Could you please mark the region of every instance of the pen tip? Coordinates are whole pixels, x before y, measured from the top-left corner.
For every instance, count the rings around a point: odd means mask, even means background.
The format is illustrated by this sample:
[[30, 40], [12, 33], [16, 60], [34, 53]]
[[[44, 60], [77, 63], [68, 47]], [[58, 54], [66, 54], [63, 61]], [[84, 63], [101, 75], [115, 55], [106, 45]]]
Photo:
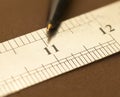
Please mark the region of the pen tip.
[[51, 34], [51, 29], [53, 28], [52, 24], [48, 24], [47, 27], [47, 31], [48, 43], [49, 43], [52, 37]]
[[52, 24], [48, 24], [47, 27], [47, 32], [48, 32], [53, 28]]

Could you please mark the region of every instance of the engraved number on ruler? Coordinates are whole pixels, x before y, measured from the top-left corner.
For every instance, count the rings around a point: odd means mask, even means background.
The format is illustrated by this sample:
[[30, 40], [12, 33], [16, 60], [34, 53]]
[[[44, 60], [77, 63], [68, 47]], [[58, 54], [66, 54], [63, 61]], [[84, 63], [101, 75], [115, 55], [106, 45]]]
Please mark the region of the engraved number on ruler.
[[[44, 48], [48, 55], [52, 54], [53, 53], [49, 50], [50, 49], [46, 47]], [[52, 45], [52, 47], [56, 53], [57, 52], [59, 51], [55, 45]]]
[[103, 34], [107, 34], [107, 32], [112, 32], [116, 30], [110, 25], [106, 25], [105, 28], [100, 28], [102, 27], [98, 28], [102, 31]]

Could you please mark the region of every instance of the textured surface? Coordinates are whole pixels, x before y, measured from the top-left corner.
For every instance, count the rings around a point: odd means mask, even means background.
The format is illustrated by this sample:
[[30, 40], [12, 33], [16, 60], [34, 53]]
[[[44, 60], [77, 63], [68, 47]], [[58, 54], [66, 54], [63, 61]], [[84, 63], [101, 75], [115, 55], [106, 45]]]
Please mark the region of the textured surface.
[[[90, 65], [81, 68], [66, 74], [60, 76], [49, 80], [29, 88], [25, 89], [24, 90], [12, 95], [8, 96], [9, 97], [120, 97], [120, 70], [119, 72], [120, 64], [120, 53], [100, 61], [93, 63]], [[0, 0], [0, 41], [4, 41], [8, 39], [22, 35], [41, 28], [45, 27], [50, 5], [50, 0]], [[104, 5], [110, 3], [115, 0], [86, 0], [73, 0], [69, 10], [68, 11], [64, 17], [66, 19], [80, 14], [99, 7]]]

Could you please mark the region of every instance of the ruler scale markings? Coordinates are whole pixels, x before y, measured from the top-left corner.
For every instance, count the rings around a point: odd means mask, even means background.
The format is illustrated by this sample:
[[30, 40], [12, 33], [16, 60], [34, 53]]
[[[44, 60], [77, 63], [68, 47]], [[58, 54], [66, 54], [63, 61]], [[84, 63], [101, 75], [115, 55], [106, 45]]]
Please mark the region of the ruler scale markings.
[[113, 44], [115, 43], [111, 44], [111, 47], [115, 50], [113, 51], [117, 52], [120, 50]]
[[65, 72], [64, 68], [62, 67], [60, 63], [59, 63], [56, 65], [60, 71], [60, 74], [64, 72]]
[[18, 46], [14, 40], [15, 39], [12, 39], [8, 41], [9, 43], [13, 49], [18, 47]]
[[69, 61], [73, 67], [73, 68], [77, 68], [77, 67], [74, 61], [72, 60], [74, 59], [70, 59]]
[[69, 69], [70, 70], [74, 69], [72, 67], [67, 60], [64, 62], [65, 64]]
[[[47, 48], [48, 46], [48, 44], [44, 41], [44, 37], [43, 39], [39, 33], [38, 34], [39, 36], [42, 41], [45, 45]], [[43, 33], [43, 32], [42, 31], [42, 33]]]
[[35, 70], [37, 74], [38, 74], [41, 79], [42, 82], [45, 78], [41, 75], [41, 66], [40, 68], [36, 68]]
[[41, 40], [42, 39], [47, 38], [46, 35], [42, 30], [42, 29], [38, 31], [37, 32], [37, 33]]
[[[5, 78], [7, 80], [2, 80], [0, 86], [0, 97], [10, 94], [17, 91], [35, 84], [46, 80], [52, 77], [57, 76], [61, 74], [82, 66], [86, 65], [95, 61], [106, 57], [118, 52], [120, 52], [120, 45], [119, 32], [115, 25], [117, 25], [120, 18], [111, 19], [114, 17], [112, 16], [117, 17], [119, 9], [118, 11], [118, 6], [120, 6], [120, 1], [117, 1], [117, 2], [107, 6], [97, 10], [70, 19], [65, 21], [61, 23], [61, 28], [58, 29], [58, 33], [55, 38], [57, 41], [53, 41], [52, 45], [47, 44], [47, 37], [46, 33], [45, 28], [38, 30], [22, 36], [0, 43], [0, 54], [1, 60], [5, 60], [3, 56], [9, 57], [7, 58], [10, 59], [10, 62], [4, 62], [3, 67], [4, 69], [4, 64], [6, 65], [8, 64], [8, 75], [4, 76], [1, 79]], [[24, 47], [27, 51], [28, 47], [29, 47], [31, 51], [31, 47], [35, 44], [36, 46], [45, 44], [45, 47], [37, 49], [38, 48], [33, 47], [33, 49], [29, 54], [25, 52], [24, 51]], [[11, 68], [8, 63], [10, 63], [11, 66], [14, 66], [21, 62], [18, 68], [21, 73], [17, 73], [17, 72], [13, 73]], [[61, 38], [66, 45], [65, 45], [59, 41], [59, 35], [65, 38], [63, 39]], [[4, 53], [6, 52], [13, 51], [13, 50], [19, 53], [20, 54], [15, 55], [10, 52], [11, 53]], [[30, 68], [25, 71], [21, 71], [23, 70], [26, 63]], [[44, 52], [45, 48], [49, 51], [50, 55], [45, 54]], [[44, 64], [38, 68], [33, 64]], [[79, 44], [78, 49], [74, 47], [74, 43]], [[73, 36], [73, 40], [68, 40], [67, 41], [69, 34], [72, 39]], [[104, 32], [104, 34], [101, 34], [99, 30], [101, 28]], [[63, 36], [64, 32], [68, 34], [67, 38]], [[80, 48], [83, 42], [85, 46], [85, 47]], [[89, 42], [93, 42], [93, 46], [92, 43], [89, 48]], [[13, 65], [14, 63], [12, 58], [15, 58], [15, 65]], [[29, 63], [28, 60], [33, 60], [30, 62], [36, 62], [34, 63]], [[1, 67], [0, 70], [0, 74], [5, 73], [3, 72], [1, 73], [2, 69]], [[87, 35], [88, 35], [87, 40], [85, 40], [86, 36]], [[41, 58], [41, 61], [38, 61], [38, 58]], [[89, 34], [92, 30], [94, 32], [93, 33]], [[60, 55], [60, 59], [56, 58]], [[21, 54], [18, 52], [22, 50]], [[34, 67], [37, 69], [32, 69], [32, 67]], [[112, 28], [116, 28], [114, 30], [114, 32]], [[39, 45], [37, 41], [41, 41], [39, 43]], [[64, 53], [70, 53], [66, 55]], [[10, 58], [9, 55], [13, 55]], [[24, 63], [24, 57], [26, 61]], [[46, 62], [42, 60], [46, 59]], [[52, 60], [50, 62], [50, 59], [54, 59]], [[80, 39], [78, 38], [77, 37], [81, 37]], [[98, 41], [94, 43], [94, 41]], [[112, 40], [110, 38], [111, 36]], [[28, 58], [25, 57], [28, 56]], [[92, 27], [94, 26], [95, 28]], [[110, 37], [107, 36], [109, 35]], [[72, 48], [70, 49], [67, 48]], [[75, 49], [76, 51], [73, 50]], [[12, 75], [9, 74], [14, 74]], [[75, 38], [76, 35], [76, 39]], [[57, 39], [58, 36], [58, 40]]]
[[96, 47], [97, 50], [101, 56], [101, 58], [107, 56], [105, 54], [101, 49], [100, 45]]
[[17, 86], [21, 89], [23, 89], [21, 88], [25, 86], [21, 83], [20, 78], [19, 79], [12, 76], [11, 77], [16, 84], [16, 86]]
[[34, 36], [33, 33], [30, 33], [30, 34], [34, 40], [34, 41], [38, 41], [37, 40]]
[[16, 45], [17, 43], [19, 47], [23, 45], [25, 43], [22, 42], [20, 37], [18, 37], [14, 39], [16, 43]]
[[26, 68], [28, 67], [24, 67], [29, 76], [29, 80], [30, 78], [34, 83], [35, 81], [33, 77], [32, 78], [31, 72]]
[[83, 61], [85, 64], [90, 63], [86, 60], [88, 59], [85, 59], [84, 53], [83, 55], [80, 51], [80, 57]]
[[29, 42], [31, 43], [36, 41], [36, 40], [32, 35], [32, 33], [29, 33], [25, 35]]
[[52, 72], [51, 68], [53, 67], [49, 67], [46, 69], [48, 73], [50, 76], [50, 77], [54, 77], [56, 75]]
[[26, 86], [29, 86], [33, 83], [29, 80], [29, 76], [26, 74], [24, 75], [22, 75], [24, 83], [25, 82], [26, 82]]
[[63, 63], [66, 69], [66, 71], [69, 71], [70, 69], [66, 63], [64, 61]]
[[0, 95], [2, 95], [7, 94], [5, 93], [9, 92], [3, 84], [2, 83], [1, 87], [0, 87], [3, 92], [4, 93]]
[[61, 27], [64, 31], [68, 30], [68, 28], [65, 23], [63, 23], [60, 25], [60, 29]]
[[44, 73], [42, 69], [39, 69], [39, 72], [41, 76], [43, 79], [44, 80], [48, 79], [48, 78], [45, 73]]
[[98, 50], [104, 58], [105, 57], [107, 56], [102, 50], [102, 48], [99, 48]]
[[49, 69], [54, 77], [55, 76], [57, 75], [55, 69], [53, 67], [49, 67]]
[[17, 90], [13, 84], [13, 82], [11, 81], [7, 81], [8, 86], [11, 88], [11, 92], [12, 91], [16, 90], [17, 92]]
[[37, 75], [36, 71], [34, 71], [32, 72], [31, 73], [32, 78], [36, 81], [34, 82], [37, 83], [40, 81]]
[[36, 73], [38, 74], [41, 79], [41, 81], [44, 80], [38, 70], [39, 69], [35, 69]]
[[8, 92], [11, 92], [13, 90], [11, 88], [5, 80], [4, 81], [4, 85], [8, 90]]
[[1, 43], [3, 46], [5, 50], [6, 53], [7, 49], [5, 45], [4, 46], [4, 41], [3, 43]]
[[[89, 52], [88, 50], [89, 55], [93, 56], [92, 57], [92, 61], [93, 61], [97, 60], [98, 58], [98, 56], [96, 56], [95, 52], [94, 54], [94, 49], [92, 47]], [[97, 58], [97, 59], [96, 59], [96, 58]]]
[[104, 46], [100, 43], [99, 43], [102, 48], [100, 49], [104, 49], [102, 51], [104, 52], [107, 57], [110, 53], [106, 50], [106, 46]]
[[47, 77], [50, 78], [51, 77], [49, 73], [48, 72], [47, 68], [42, 64], [43, 72], [45, 72], [45, 75], [49, 76]]
[[71, 53], [71, 54], [76, 61], [77, 62], [76, 65], [78, 67], [80, 67], [81, 64], [79, 62], [74, 55], [74, 54]]
[[53, 67], [53, 69], [56, 73], [56, 75], [60, 73], [55, 69], [55, 68], [52, 63], [50, 65], [52, 66], [51, 70]]
[[39, 75], [37, 71], [35, 69], [35, 72], [33, 73], [37, 81], [38, 82], [36, 83], [41, 82], [41, 77], [39, 77]]
[[8, 40], [8, 43], [11, 48], [15, 54], [17, 54], [14, 48]]
[[66, 58], [67, 63], [69, 63], [69, 64], [72, 68], [73, 69], [74, 68], [68, 59]]
[[29, 44], [31, 43], [31, 42], [27, 35], [27, 34], [21, 37], [26, 37], [22, 39], [28, 40], [26, 41], [28, 42], [24, 41]]
[[115, 48], [114, 43], [110, 43], [112, 44], [108, 43], [110, 46], [112, 50], [115, 54], [117, 52], [119, 51]]
[[4, 45], [3, 47], [2, 43], [0, 43], [0, 53], [3, 53], [5, 50]]
[[113, 48], [112, 50], [111, 44], [108, 44], [107, 47], [111, 53], [112, 55], [114, 53]]
[[89, 50], [90, 49], [88, 49], [84, 46], [83, 45], [84, 48], [87, 52], [87, 54], [86, 54], [89, 59], [91, 62], [96, 60], [94, 59], [96, 58], [94, 58]]
[[36, 31], [32, 33], [31, 33], [33, 37], [34, 37], [36, 41], [41, 39], [39, 38], [41, 37], [39, 37], [37, 32]]
[[23, 75], [20, 75], [20, 76], [22, 80], [20, 81], [23, 81], [24, 85], [29, 86], [28, 82], [24, 79]]
[[96, 55], [95, 50], [93, 50], [92, 52], [91, 50], [91, 55], [94, 56], [95, 60], [98, 60], [99, 58], [97, 54]]
[[[19, 36], [21, 37], [18, 37], [21, 41], [23, 44], [24, 45], [25, 45], [24, 41], [22, 39], [23, 36]], [[24, 35], [24, 37], [25, 37], [25, 36]]]
[[58, 67], [60, 68], [61, 72], [63, 71], [64, 73], [65, 69], [64, 68], [61, 64], [61, 63], [58, 58], [54, 55], [53, 55], [57, 61], [58, 63]]
[[13, 86], [17, 91], [18, 89], [19, 91], [20, 87], [17, 83], [14, 77], [15, 76], [11, 76], [11, 82]]
[[118, 43], [114, 43], [114, 45], [120, 52], [120, 45]]
[[120, 43], [117, 41], [116, 40], [110, 33], [109, 35], [119, 46], [120, 48]]
[[99, 50], [95, 48], [97, 47], [94, 47], [96, 54], [100, 57], [98, 58], [102, 58], [102, 55], [97, 51]]
[[53, 66], [55, 71], [56, 71], [58, 75], [61, 74], [62, 71], [61, 70], [58, 66], [59, 65], [54, 64]]
[[26, 45], [30, 43], [26, 37], [27, 36], [22, 36], [20, 37], [24, 44], [25, 45]]

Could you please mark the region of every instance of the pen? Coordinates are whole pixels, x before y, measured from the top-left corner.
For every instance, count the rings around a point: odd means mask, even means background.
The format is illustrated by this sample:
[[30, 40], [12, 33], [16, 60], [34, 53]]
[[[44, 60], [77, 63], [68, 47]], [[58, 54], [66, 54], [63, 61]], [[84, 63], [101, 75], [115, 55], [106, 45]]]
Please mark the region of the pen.
[[58, 29], [60, 24], [62, 20], [62, 18], [69, 4], [70, 0], [54, 0], [51, 10], [49, 20], [47, 26], [47, 33], [48, 41], [50, 41], [52, 37], [56, 34], [57, 29]]

